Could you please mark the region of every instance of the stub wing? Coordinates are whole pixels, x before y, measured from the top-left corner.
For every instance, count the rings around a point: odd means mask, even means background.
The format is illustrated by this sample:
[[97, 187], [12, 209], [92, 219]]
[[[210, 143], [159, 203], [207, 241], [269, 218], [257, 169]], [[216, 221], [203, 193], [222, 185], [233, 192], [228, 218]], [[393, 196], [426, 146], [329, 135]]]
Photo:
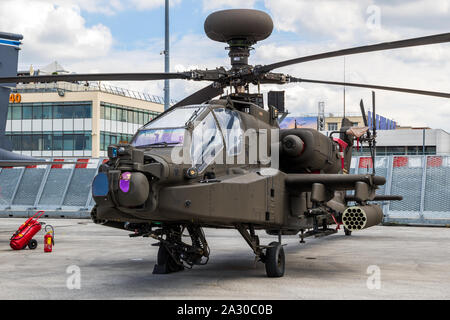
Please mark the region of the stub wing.
[[354, 201], [358, 202], [373, 201], [385, 201], [402, 200], [402, 196], [384, 195], [376, 195], [376, 189], [380, 186], [386, 184], [386, 180], [383, 176], [363, 175], [333, 174], [288, 174], [285, 181], [286, 187], [290, 193], [311, 192], [311, 200], [319, 202], [325, 202], [331, 200], [334, 196], [336, 191], [341, 191], [354, 190], [354, 195], [347, 195], [341, 199], [344, 202]]
[[307, 192], [312, 190], [314, 184], [322, 184], [328, 189], [336, 191], [351, 190], [355, 189], [357, 183], [363, 183], [370, 187], [375, 188], [386, 183], [386, 179], [382, 176], [362, 175], [332, 174], [288, 174], [285, 182], [287, 187], [292, 191]]

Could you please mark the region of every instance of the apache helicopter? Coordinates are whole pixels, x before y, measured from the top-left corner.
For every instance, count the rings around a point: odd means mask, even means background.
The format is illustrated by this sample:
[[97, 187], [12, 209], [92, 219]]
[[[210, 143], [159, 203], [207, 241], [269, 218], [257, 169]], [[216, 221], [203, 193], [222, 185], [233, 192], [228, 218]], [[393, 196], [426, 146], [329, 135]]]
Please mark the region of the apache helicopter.
[[[271, 71], [278, 68], [305, 62], [360, 53], [450, 42], [450, 33], [347, 49], [302, 57], [267, 65], [249, 65], [248, 60], [253, 45], [269, 37], [273, 29], [272, 18], [264, 12], [255, 10], [234, 9], [215, 12], [207, 17], [204, 26], [207, 36], [212, 40], [227, 43], [231, 65], [230, 69], [199, 70], [177, 73], [86, 74], [0, 78], [0, 83], [72, 81], [184, 79], [198, 81], [211, 81], [210, 85], [179, 102], [138, 130], [129, 144], [117, 144], [108, 147], [108, 161], [102, 165], [92, 184], [92, 193], [96, 204], [91, 213], [93, 222], [106, 226], [132, 231], [131, 237], [143, 236], [156, 239], [159, 250], [154, 273], [169, 273], [208, 263], [210, 250], [202, 228], [236, 228], [250, 247], [258, 260], [264, 263], [268, 277], [282, 277], [285, 271], [285, 258], [281, 236], [300, 234], [302, 243], [305, 237], [330, 235], [338, 231], [329, 225], [344, 225], [345, 235], [379, 224], [383, 218], [383, 211], [375, 201], [398, 200], [402, 197], [376, 195], [377, 188], [385, 183], [385, 178], [373, 174], [359, 175], [349, 174], [352, 152], [356, 138], [370, 144], [374, 162], [375, 133], [368, 130], [363, 103], [361, 107], [366, 128], [353, 128], [348, 118], [342, 120], [342, 129], [327, 136], [314, 129], [279, 129], [279, 116], [285, 113], [283, 93], [270, 92], [268, 110], [264, 109], [263, 94], [250, 92], [249, 85], [300, 83], [304, 82], [358, 87], [450, 98], [448, 93], [353, 83], [346, 83], [299, 78]], [[264, 230], [270, 235], [278, 236], [278, 240], [266, 245], [260, 243], [256, 230]], [[252, 159], [252, 149], [266, 157]], [[231, 93], [223, 95], [225, 88], [231, 88]], [[186, 235], [190, 240], [184, 241]]]

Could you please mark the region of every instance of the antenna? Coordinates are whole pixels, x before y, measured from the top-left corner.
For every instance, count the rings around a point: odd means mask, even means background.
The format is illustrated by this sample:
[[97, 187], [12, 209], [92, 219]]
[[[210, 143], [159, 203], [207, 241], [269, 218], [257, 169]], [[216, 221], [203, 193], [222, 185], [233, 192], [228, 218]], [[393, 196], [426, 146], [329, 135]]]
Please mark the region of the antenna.
[[325, 129], [325, 102], [322, 102], [322, 101], [318, 103], [318, 124], [317, 126], [319, 131], [324, 131]]
[[[376, 140], [376, 129], [372, 125], [373, 131], [373, 135], [371, 135], [370, 131], [370, 127], [368, 132], [367, 130], [367, 138], [364, 140], [368, 141], [369, 148], [371, 156], [373, 170], [372, 171], [372, 175], [375, 175], [375, 161], [376, 143], [375, 138]], [[364, 124], [367, 128], [368, 126], [368, 121], [365, 112], [364, 104], [362, 98], [360, 102], [360, 107], [363, 119]], [[375, 110], [374, 103], [374, 91], [373, 94], [372, 98], [373, 106], [373, 110]], [[369, 166], [368, 164], [367, 171], [368, 173], [369, 171]]]
[[[170, 72], [170, 55], [169, 51], [170, 49], [169, 18], [169, 0], [165, 0], [165, 52], [164, 50], [165, 58], [165, 72], [168, 73]], [[164, 90], [164, 109], [167, 110], [170, 108], [170, 80], [166, 79], [165, 81]]]
[[[376, 148], [376, 126], [377, 125], [373, 126], [373, 151], [370, 153], [372, 153], [373, 171], [373, 175], [375, 175], [375, 166]], [[376, 92], [372, 91], [372, 101], [373, 117], [375, 117], [376, 108], [375, 106], [376, 104], [375, 93]]]
[[345, 84], [346, 80], [346, 59], [344, 55], [344, 78], [343, 95], [343, 118], [345, 118], [346, 114], [346, 88]]

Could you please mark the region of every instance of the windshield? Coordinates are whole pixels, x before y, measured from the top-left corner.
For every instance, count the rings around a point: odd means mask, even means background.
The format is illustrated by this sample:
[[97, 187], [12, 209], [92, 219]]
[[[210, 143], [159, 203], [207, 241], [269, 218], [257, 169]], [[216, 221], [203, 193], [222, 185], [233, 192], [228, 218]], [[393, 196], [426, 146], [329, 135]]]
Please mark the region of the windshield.
[[227, 149], [227, 156], [233, 156], [237, 155], [241, 152], [243, 141], [243, 132], [241, 128], [240, 119], [238, 114], [236, 111], [223, 108], [215, 108], [214, 112], [224, 135]]
[[190, 120], [194, 120], [197, 115], [200, 114], [200, 110], [204, 107], [196, 105], [198, 106], [191, 106], [180, 108], [176, 108], [175, 110], [171, 111], [164, 115], [152, 121], [142, 128], [144, 129], [165, 128], [176, 128], [185, 127], [186, 123]]
[[198, 172], [202, 172], [204, 170], [213, 162], [217, 155], [219, 155], [223, 148], [223, 142], [222, 137], [212, 113], [209, 113], [195, 128], [192, 134], [191, 157], [193, 166], [197, 168]]
[[156, 145], [166, 146], [167, 145], [180, 145], [184, 143], [184, 138], [185, 128], [173, 128], [171, 129], [156, 129], [140, 130], [133, 141], [132, 141], [131, 145], [137, 147], [142, 147]]

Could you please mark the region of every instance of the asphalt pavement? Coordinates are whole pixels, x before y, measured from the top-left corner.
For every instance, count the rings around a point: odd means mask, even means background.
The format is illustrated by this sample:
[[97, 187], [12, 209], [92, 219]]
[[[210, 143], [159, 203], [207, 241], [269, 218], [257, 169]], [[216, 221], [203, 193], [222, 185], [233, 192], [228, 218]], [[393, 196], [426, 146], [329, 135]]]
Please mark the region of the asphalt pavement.
[[[9, 245], [10, 236], [25, 219], [0, 219], [0, 299], [253, 299], [450, 299], [450, 228], [393, 227], [378, 226], [356, 233], [349, 237], [345, 236], [343, 230], [336, 234], [322, 238], [307, 238], [305, 244], [300, 244], [297, 236], [283, 237], [286, 260], [286, 272], [284, 278], [267, 278], [263, 263], [254, 263], [254, 254], [236, 230], [205, 229], [205, 233], [211, 249], [210, 262], [205, 266], [196, 266], [192, 269], [168, 275], [152, 275], [158, 248], [150, 245], [156, 240], [145, 238], [128, 238], [128, 232], [93, 224], [90, 220], [42, 220], [55, 227], [55, 245], [53, 253], [43, 253], [43, 231], [37, 234], [38, 248], [33, 250], [12, 251]], [[267, 244], [277, 239], [260, 231], [261, 244]]]

